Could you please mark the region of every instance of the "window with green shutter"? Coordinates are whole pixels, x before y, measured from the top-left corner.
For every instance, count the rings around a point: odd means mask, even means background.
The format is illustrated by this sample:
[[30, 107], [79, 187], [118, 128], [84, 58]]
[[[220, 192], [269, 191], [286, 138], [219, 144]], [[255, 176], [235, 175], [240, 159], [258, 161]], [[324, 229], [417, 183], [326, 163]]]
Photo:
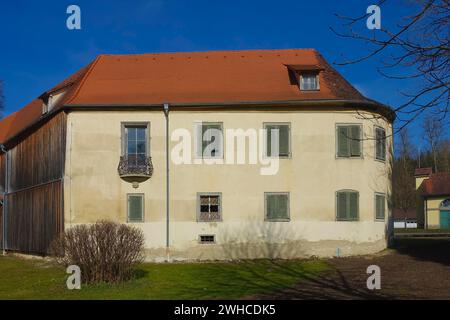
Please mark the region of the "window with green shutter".
[[361, 157], [362, 152], [361, 149], [362, 144], [361, 127], [360, 125], [337, 125], [337, 157]]
[[222, 158], [223, 154], [223, 132], [222, 123], [202, 122], [197, 124], [196, 132], [197, 138], [197, 151], [196, 153], [198, 158]]
[[336, 196], [337, 216], [337, 220], [347, 221], [351, 221], [358, 220], [359, 216], [359, 193], [356, 191], [347, 190], [337, 191]]
[[382, 160], [383, 162], [386, 158], [386, 134], [384, 129], [382, 128], [377, 127], [376, 129], [375, 127], [375, 156], [377, 160]]
[[143, 222], [144, 220], [144, 194], [128, 194], [127, 198], [128, 204], [128, 222]]
[[386, 198], [384, 194], [375, 194], [375, 216], [377, 220], [384, 220], [385, 218], [385, 210]]
[[265, 193], [265, 216], [267, 221], [289, 221], [290, 217], [289, 208], [289, 193]]
[[[266, 153], [265, 153], [267, 157], [290, 157], [290, 123], [265, 123], [264, 127], [266, 134], [266, 139], [265, 143], [266, 147]], [[279, 142], [278, 143], [278, 155], [276, 149], [277, 149], [275, 143]], [[278, 140], [276, 138], [278, 134]]]

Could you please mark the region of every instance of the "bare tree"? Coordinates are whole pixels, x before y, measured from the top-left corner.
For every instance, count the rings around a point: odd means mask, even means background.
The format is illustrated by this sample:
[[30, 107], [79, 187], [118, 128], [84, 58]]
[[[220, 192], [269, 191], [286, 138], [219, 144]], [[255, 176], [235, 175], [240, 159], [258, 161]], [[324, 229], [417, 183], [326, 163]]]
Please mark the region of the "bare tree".
[[438, 149], [438, 162], [440, 165], [440, 170], [443, 171], [450, 172], [450, 140], [444, 140], [439, 144]]
[[[397, 112], [397, 119], [400, 123], [399, 130], [415, 119], [425, 111], [439, 115], [440, 119], [445, 119], [449, 110], [450, 92], [449, 88], [450, 80], [449, 46], [450, 40], [450, 0], [409, 0], [407, 9], [408, 13], [405, 17], [400, 17], [395, 27], [384, 28], [384, 23], [380, 30], [368, 31], [365, 22], [370, 14], [365, 14], [352, 17], [337, 15], [343, 23], [340, 30], [331, 27], [333, 32], [341, 37], [355, 39], [368, 45], [368, 52], [359, 57], [346, 60], [336, 64], [341, 65], [355, 64], [376, 57], [380, 57], [380, 65], [378, 70], [383, 76], [391, 79], [416, 80], [407, 91], [400, 93], [405, 97], [405, 102], [393, 109]], [[380, 0], [378, 4], [382, 9], [393, 4], [392, 0]]]
[[438, 147], [441, 142], [444, 130], [441, 119], [437, 118], [436, 116], [426, 115], [423, 122], [422, 126], [424, 134], [424, 138], [426, 141], [431, 151], [433, 158], [433, 163], [434, 171], [438, 173]]
[[406, 218], [408, 210], [414, 209], [416, 205], [416, 199], [415, 180], [413, 174], [415, 168], [414, 151], [413, 145], [411, 144], [407, 128], [403, 128], [399, 133], [399, 139], [397, 147], [398, 152], [398, 156], [393, 165], [393, 193], [392, 198], [394, 207], [402, 210], [402, 211]]
[[400, 130], [398, 134], [399, 138], [396, 148], [398, 153], [398, 157], [402, 160], [402, 164], [405, 170], [407, 169], [411, 161], [411, 160], [415, 158], [416, 148], [412, 142], [411, 141], [408, 129], [405, 127]]

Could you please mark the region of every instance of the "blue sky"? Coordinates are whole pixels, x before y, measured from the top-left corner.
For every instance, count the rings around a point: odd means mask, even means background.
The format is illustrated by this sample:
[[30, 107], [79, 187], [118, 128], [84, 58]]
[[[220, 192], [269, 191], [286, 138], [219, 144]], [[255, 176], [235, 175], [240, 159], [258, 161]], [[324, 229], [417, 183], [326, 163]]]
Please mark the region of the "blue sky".
[[[124, 1], [29, 1], [17, 0], [0, 2], [0, 33], [1, 37], [0, 62], [0, 77], [4, 82], [6, 105], [5, 114], [11, 113], [93, 60], [96, 55], [103, 53], [132, 53], [250, 49], [317, 48], [329, 62], [342, 61], [347, 57], [357, 57], [367, 52], [367, 47], [363, 43], [338, 37], [330, 31], [329, 26], [339, 27], [341, 21], [333, 14], [337, 13], [353, 16], [364, 15], [367, 6], [377, 1], [354, 0], [338, 1], [325, 0], [319, 1], [264, 1], [212, 1], [195, 0], [185, 1], [145, 0]], [[400, 91], [410, 88], [412, 84], [383, 78], [376, 70], [378, 59], [359, 64], [347, 66], [335, 66], [344, 76], [366, 96], [395, 107], [402, 102]], [[403, 1], [396, 1], [382, 9], [382, 25], [396, 23], [407, 10]], [[76, 3], [81, 9], [81, 30], [67, 30], [66, 25], [66, 7]], [[411, 124], [411, 131], [417, 143], [422, 143], [420, 136], [420, 123]], [[359, 24], [365, 29], [365, 20]]]

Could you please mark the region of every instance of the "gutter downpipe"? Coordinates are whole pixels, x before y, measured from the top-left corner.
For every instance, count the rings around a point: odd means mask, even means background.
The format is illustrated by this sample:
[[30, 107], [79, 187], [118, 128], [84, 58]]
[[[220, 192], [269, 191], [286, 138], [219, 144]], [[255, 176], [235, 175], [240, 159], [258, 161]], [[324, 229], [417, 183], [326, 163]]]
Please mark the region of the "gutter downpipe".
[[169, 226], [170, 220], [170, 183], [169, 176], [170, 178], [169, 171], [170, 162], [169, 147], [169, 103], [164, 103], [163, 107], [163, 111], [165, 116], [166, 124], [166, 262], [170, 262], [170, 230]]
[[6, 256], [6, 238], [7, 228], [6, 224], [7, 212], [7, 202], [6, 197], [8, 186], [8, 165], [9, 161], [8, 156], [8, 152], [4, 145], [2, 143], [0, 146], [0, 151], [5, 153], [5, 180], [4, 182], [5, 184], [3, 192], [3, 196], [2, 217], [2, 229], [3, 227], [2, 234], [2, 254]]

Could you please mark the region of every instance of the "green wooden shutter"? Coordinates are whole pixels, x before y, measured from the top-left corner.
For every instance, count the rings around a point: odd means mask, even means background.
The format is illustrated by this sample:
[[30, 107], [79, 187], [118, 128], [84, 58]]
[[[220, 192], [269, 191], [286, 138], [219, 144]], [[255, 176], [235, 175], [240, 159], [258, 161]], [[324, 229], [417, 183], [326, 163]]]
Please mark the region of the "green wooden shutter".
[[351, 220], [357, 220], [358, 218], [358, 193], [354, 192], [349, 192], [349, 204], [348, 215], [349, 213], [348, 219]]
[[376, 159], [385, 160], [386, 156], [386, 137], [385, 130], [380, 128], [377, 128], [376, 131]]
[[275, 154], [276, 150], [272, 150], [272, 130], [274, 130], [278, 129], [278, 127], [274, 125], [266, 125], [266, 156], [270, 157], [274, 157], [279, 155]]
[[349, 157], [350, 155], [349, 141], [348, 137], [349, 137], [348, 131], [348, 127], [346, 126], [339, 126], [337, 130], [338, 138], [338, 156], [341, 157]]
[[268, 220], [283, 220], [289, 218], [288, 211], [288, 196], [284, 194], [266, 194], [266, 214]]
[[347, 211], [347, 193], [345, 192], [338, 192], [337, 195], [337, 219], [340, 220], [345, 220], [347, 215], [346, 213]]
[[203, 156], [203, 144], [202, 139], [203, 141], [203, 135], [202, 137], [203, 132], [202, 127], [203, 129], [202, 123], [196, 123], [195, 125], [196, 143], [195, 148], [197, 149], [195, 150], [197, 158], [202, 158]]
[[376, 218], [379, 219], [384, 219], [385, 217], [385, 197], [381, 195], [376, 195]]
[[383, 160], [387, 159], [386, 158], [386, 134], [384, 130], [382, 130], [381, 133], [382, 133], [381, 154]]
[[361, 154], [361, 133], [360, 126], [350, 126], [350, 139], [351, 151], [350, 155], [353, 156], [360, 156]]
[[128, 220], [132, 222], [135, 221], [143, 221], [143, 196], [141, 195], [129, 195], [128, 198]]
[[278, 126], [279, 132], [279, 155], [282, 156], [289, 156], [289, 143], [290, 145], [289, 138], [289, 125], [280, 125]]

